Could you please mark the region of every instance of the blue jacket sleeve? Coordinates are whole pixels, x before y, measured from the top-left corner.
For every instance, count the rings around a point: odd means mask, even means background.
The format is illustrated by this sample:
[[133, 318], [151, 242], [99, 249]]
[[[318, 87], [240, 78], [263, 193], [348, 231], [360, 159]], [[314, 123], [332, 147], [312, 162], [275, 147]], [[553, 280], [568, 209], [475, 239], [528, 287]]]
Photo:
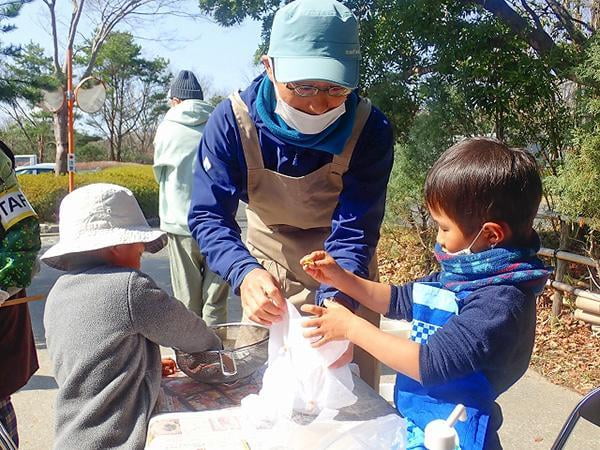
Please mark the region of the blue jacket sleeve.
[[403, 319], [408, 321], [412, 321], [413, 317], [412, 307], [413, 303], [412, 292], [414, 283], [421, 282], [433, 282], [438, 281], [439, 275], [439, 271], [417, 280], [398, 286], [392, 284], [390, 303], [388, 311], [385, 315], [385, 317], [393, 319]]
[[219, 104], [210, 117], [205, 127], [194, 169], [194, 177], [188, 223], [193, 237], [199, 244], [201, 251], [207, 258], [208, 267], [228, 281], [237, 293], [245, 275], [253, 269], [262, 267], [249, 252], [241, 240], [241, 230], [235, 219], [240, 199], [246, 200], [240, 186], [245, 186], [245, 166], [242, 148], [232, 114], [225, 113], [232, 108], [229, 99]]
[[[379, 232], [384, 214], [387, 186], [393, 163], [393, 136], [391, 126], [386, 117], [374, 107], [372, 112], [358, 141], [348, 170], [343, 177], [343, 189], [332, 218], [332, 230], [325, 242], [325, 250], [329, 252], [342, 267], [364, 278], [368, 278], [368, 266], [375, 254], [375, 250], [380, 236]], [[320, 305], [326, 297], [334, 297], [345, 300], [356, 308], [359, 304], [348, 296], [329, 286], [322, 285], [317, 292], [316, 301]]]
[[461, 310], [459, 315], [453, 317], [441, 328], [429, 338], [426, 344], [421, 345], [419, 359], [422, 385], [433, 385], [442, 383], [480, 371], [496, 373], [504, 379], [510, 371], [512, 360], [521, 360], [524, 372], [531, 353], [535, 329], [535, 299], [513, 286], [492, 286], [478, 290], [465, 299], [465, 305]]

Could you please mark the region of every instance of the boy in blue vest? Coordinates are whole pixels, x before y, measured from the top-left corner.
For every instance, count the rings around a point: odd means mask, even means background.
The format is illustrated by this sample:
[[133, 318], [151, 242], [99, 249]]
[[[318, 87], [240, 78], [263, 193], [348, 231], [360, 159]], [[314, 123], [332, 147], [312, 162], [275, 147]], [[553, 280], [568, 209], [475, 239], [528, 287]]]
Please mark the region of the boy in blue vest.
[[495, 399], [517, 381], [527, 370], [535, 337], [535, 298], [543, 289], [549, 272], [537, 257], [540, 241], [532, 226], [541, 199], [542, 187], [535, 159], [524, 150], [512, 149], [494, 139], [472, 138], [451, 147], [439, 158], [427, 176], [425, 187], [426, 204], [438, 228], [435, 256], [441, 266], [441, 271], [401, 286], [392, 286], [363, 279], [343, 269], [325, 251], [316, 251], [300, 260], [306, 272], [322, 283], [333, 286], [369, 308], [390, 318], [413, 321], [410, 340], [387, 334], [352, 313], [341, 305], [327, 301], [324, 306], [304, 305], [301, 310], [317, 316], [306, 321], [305, 326], [315, 328], [304, 333], [306, 337], [319, 340], [312, 345], [318, 347], [331, 340], [348, 339], [397, 371], [394, 400], [398, 411], [408, 419], [408, 448], [423, 448], [423, 430], [431, 420], [447, 418], [455, 405], [461, 403], [467, 407], [468, 421], [456, 425], [462, 449], [501, 448], [497, 433], [503, 417]]

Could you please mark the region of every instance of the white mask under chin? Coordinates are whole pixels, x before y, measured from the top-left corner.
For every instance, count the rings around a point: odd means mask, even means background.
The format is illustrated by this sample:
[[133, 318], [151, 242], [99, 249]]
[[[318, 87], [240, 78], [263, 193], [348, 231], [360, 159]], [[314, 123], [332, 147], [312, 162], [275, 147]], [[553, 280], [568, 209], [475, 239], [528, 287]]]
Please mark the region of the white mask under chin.
[[341, 116], [345, 113], [345, 102], [339, 106], [331, 110], [319, 115], [311, 115], [296, 109], [287, 104], [279, 95], [275, 87], [277, 102], [275, 112], [288, 126], [304, 134], [317, 134], [323, 131], [337, 120]]
[[469, 247], [455, 252], [451, 252], [444, 248], [443, 249], [446, 254], [450, 256], [470, 255], [472, 252], [471, 247]]
[[[484, 228], [481, 228], [475, 237], [467, 248], [454, 252], [449, 252], [447, 249], [443, 248], [444, 252], [451, 256], [469, 255], [473, 253], [471, 249], [477, 240], [484, 230]], [[491, 248], [495, 248], [495, 244], [491, 244]]]

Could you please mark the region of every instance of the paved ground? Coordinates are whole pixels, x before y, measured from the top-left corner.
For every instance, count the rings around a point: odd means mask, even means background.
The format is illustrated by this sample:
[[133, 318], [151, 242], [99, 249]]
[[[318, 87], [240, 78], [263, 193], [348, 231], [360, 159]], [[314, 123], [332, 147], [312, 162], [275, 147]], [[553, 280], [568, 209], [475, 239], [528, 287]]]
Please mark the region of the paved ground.
[[[503, 409], [505, 420], [500, 433], [505, 449], [549, 449], [565, 419], [581, 397], [572, 391], [553, 385], [534, 372], [530, 371], [509, 392], [500, 397], [499, 401]], [[45, 345], [44, 332], [42, 321], [44, 302], [31, 303], [31, 311], [40, 362], [40, 370], [33, 376], [28, 385], [16, 394], [13, 398], [19, 422], [22, 449], [41, 450], [51, 448], [53, 437], [53, 423], [54, 411], [53, 404], [57, 386], [52, 374]], [[584, 422], [576, 427], [567, 448], [572, 449], [600, 449], [600, 429]], [[169, 290], [170, 286], [167, 255], [164, 250], [155, 255], [149, 255], [144, 258], [142, 270], [150, 274], [158, 284]], [[28, 290], [29, 295], [46, 294], [60, 273], [43, 265], [42, 270]], [[380, 391], [382, 395], [390, 400], [393, 377], [391, 370], [384, 367]], [[234, 320], [240, 317], [239, 299], [231, 299], [229, 307], [230, 318]], [[44, 250], [55, 241], [57, 237], [45, 237], [43, 240]]]

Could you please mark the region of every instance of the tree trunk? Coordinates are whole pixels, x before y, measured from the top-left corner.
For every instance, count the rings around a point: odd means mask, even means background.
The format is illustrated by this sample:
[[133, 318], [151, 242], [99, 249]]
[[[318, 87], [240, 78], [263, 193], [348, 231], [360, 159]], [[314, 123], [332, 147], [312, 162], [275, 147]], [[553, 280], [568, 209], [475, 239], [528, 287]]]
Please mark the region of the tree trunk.
[[53, 114], [54, 128], [54, 133], [56, 144], [55, 175], [58, 175], [67, 173], [68, 134], [68, 117], [66, 104], [63, 104], [60, 110]]
[[600, 24], [600, 1], [596, 0], [593, 0], [590, 7], [591, 13], [591, 18], [590, 22], [593, 29], [596, 30], [599, 28]]
[[495, 136], [499, 141], [504, 142], [505, 137], [505, 133], [503, 119], [503, 115], [501, 110], [496, 110], [494, 122], [494, 132]]
[[115, 154], [115, 150], [114, 148], [115, 146], [111, 138], [109, 141], [109, 157], [110, 161], [115, 161], [116, 159]]
[[117, 136], [116, 143], [116, 161], [121, 162], [122, 160], [122, 150], [123, 140], [121, 135], [120, 134]]
[[43, 134], [39, 136], [38, 137], [38, 160], [41, 164], [44, 160], [45, 154], [45, 138]]

